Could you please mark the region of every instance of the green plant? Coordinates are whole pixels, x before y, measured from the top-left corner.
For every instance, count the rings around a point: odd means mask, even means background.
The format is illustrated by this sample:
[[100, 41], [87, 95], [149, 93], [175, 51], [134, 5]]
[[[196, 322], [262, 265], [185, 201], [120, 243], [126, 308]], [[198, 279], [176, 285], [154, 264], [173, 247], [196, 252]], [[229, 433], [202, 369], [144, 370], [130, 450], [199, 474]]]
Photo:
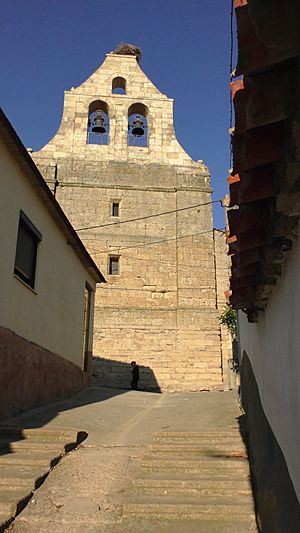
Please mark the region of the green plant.
[[231, 305], [227, 304], [223, 311], [223, 312], [219, 317], [220, 323], [227, 326], [233, 338], [235, 338], [235, 337], [237, 333], [237, 312], [233, 309]]

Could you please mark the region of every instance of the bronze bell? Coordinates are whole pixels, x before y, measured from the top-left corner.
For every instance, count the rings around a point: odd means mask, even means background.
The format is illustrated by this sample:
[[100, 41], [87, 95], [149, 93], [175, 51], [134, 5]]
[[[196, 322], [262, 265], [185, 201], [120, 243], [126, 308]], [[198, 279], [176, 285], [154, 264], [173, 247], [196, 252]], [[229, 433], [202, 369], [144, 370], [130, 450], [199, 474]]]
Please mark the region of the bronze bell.
[[136, 136], [143, 136], [145, 132], [144, 131], [144, 125], [142, 120], [140, 116], [136, 116], [135, 120], [132, 123], [132, 134]]
[[92, 132], [101, 134], [106, 133], [106, 129], [104, 125], [105, 120], [103, 116], [101, 111], [97, 111], [93, 120], [92, 124], [93, 124], [92, 128]]

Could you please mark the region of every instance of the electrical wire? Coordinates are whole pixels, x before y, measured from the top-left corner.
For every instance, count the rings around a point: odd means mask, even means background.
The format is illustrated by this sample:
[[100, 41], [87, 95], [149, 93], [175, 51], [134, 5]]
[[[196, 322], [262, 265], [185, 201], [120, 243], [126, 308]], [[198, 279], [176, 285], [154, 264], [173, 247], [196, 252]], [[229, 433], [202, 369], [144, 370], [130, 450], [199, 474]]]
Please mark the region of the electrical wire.
[[[122, 250], [136, 248], [141, 248], [146, 246], [150, 246], [156, 244], [160, 244], [162, 243], [181, 239], [200, 235], [208, 233], [212, 233], [213, 229], [207, 229], [209, 230], [204, 230], [200, 232], [194, 233], [188, 235], [178, 236], [172, 237], [167, 239], [163, 239], [158, 241], [153, 241], [148, 243], [136, 244], [138, 245], [124, 246], [125, 247], [120, 246], [115, 248], [109, 248], [105, 250], [98, 250], [97, 252], [93, 253], [92, 252], [93, 257], [100, 254], [105, 254], [115, 252], [119, 252]], [[224, 229], [215, 228], [217, 231], [225, 231], [225, 227]], [[89, 240], [93, 240], [95, 239], [91, 239]]]
[[108, 223], [78, 228], [74, 231], [83, 231], [91, 229], [106, 227], [124, 224], [124, 223], [128, 223], [157, 217], [165, 215], [174, 213], [196, 208], [213, 204], [218, 203], [223, 207], [223, 200], [214, 200], [200, 204], [198, 204], [191, 206], [185, 207], [159, 213], [136, 218], [119, 221]]

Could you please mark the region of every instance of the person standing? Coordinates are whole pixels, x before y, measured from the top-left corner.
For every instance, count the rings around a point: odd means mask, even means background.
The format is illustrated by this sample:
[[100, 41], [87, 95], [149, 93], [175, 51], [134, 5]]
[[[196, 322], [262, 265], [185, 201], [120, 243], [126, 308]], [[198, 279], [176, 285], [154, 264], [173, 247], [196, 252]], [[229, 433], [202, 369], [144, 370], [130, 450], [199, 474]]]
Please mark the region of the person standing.
[[139, 368], [136, 362], [134, 361], [131, 362], [132, 370], [132, 376], [131, 387], [132, 389], [137, 390], [138, 383], [139, 379]]

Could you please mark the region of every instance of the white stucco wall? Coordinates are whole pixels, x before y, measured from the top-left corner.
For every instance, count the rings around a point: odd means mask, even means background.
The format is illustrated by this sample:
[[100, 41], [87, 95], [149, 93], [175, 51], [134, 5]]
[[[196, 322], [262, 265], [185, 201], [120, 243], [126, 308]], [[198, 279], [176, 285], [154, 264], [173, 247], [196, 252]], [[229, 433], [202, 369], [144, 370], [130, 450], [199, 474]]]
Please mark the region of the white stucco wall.
[[[0, 237], [1, 247], [0, 262], [1, 286], [0, 325], [9, 329], [28, 340], [32, 341], [60, 355], [81, 367], [82, 363], [84, 292], [86, 281], [95, 290], [95, 282], [88, 272], [47, 210], [5, 145], [1, 141], [0, 148]], [[43, 236], [38, 246], [35, 291], [31, 290], [14, 275], [14, 266], [20, 210], [22, 209]]]
[[245, 350], [251, 362], [258, 386], [263, 409], [275, 436], [283, 452], [298, 499], [300, 500], [300, 359], [300, 243], [298, 239], [294, 244], [292, 252], [288, 255], [286, 263], [283, 267], [282, 275], [274, 289], [265, 311], [259, 314], [258, 324], [249, 324], [246, 316], [243, 312], [239, 312], [239, 318], [241, 353]]

